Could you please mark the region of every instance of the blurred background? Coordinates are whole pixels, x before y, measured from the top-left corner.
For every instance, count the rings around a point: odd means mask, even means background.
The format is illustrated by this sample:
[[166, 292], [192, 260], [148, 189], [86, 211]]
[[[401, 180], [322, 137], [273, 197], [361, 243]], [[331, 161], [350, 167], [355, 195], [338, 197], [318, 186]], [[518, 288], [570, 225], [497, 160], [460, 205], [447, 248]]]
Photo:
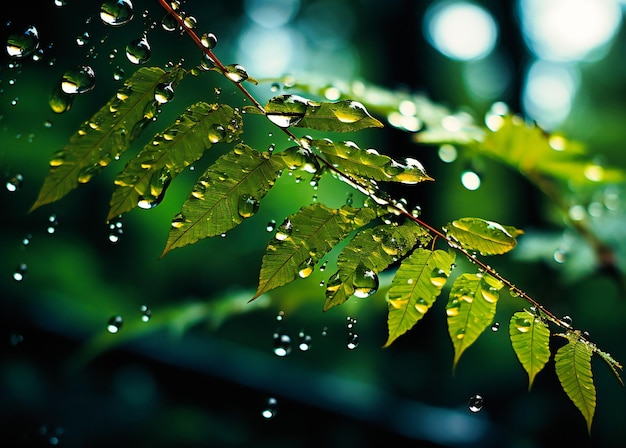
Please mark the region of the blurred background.
[[[242, 95], [213, 71], [183, 80], [157, 120], [116, 164], [60, 201], [28, 213], [47, 174], [51, 153], [62, 148], [81, 123], [97, 111], [138, 67], [125, 54], [144, 38], [144, 66], [165, 66], [181, 62], [189, 69], [200, 62], [200, 52], [186, 36], [170, 30], [163, 9], [154, 1], [81, 2], [77, 0], [33, 0], [3, 8], [0, 36], [4, 44], [18, 37], [30, 50], [20, 54], [2, 49], [0, 71], [0, 203], [2, 218], [0, 237], [0, 436], [3, 446], [161, 446], [350, 447], [385, 446], [530, 448], [559, 444], [575, 446], [624, 446], [626, 394], [607, 367], [594, 358], [598, 406], [590, 438], [578, 411], [561, 390], [551, 363], [539, 374], [531, 391], [508, 341], [508, 319], [526, 303], [502, 293], [494, 326], [469, 349], [452, 373], [452, 348], [445, 325], [445, 300], [440, 300], [418, 325], [387, 349], [385, 290], [393, 277], [381, 274], [381, 290], [366, 300], [352, 300], [323, 314], [324, 289], [319, 284], [334, 272], [332, 253], [326, 268], [251, 302], [271, 225], [314, 200], [336, 208], [351, 199], [358, 207], [364, 199], [339, 181], [324, 178], [317, 189], [283, 175], [254, 216], [222, 238], [206, 239], [160, 258], [170, 224], [199, 174], [228, 147], [217, 148], [174, 181], [161, 205], [151, 210], [138, 209], [109, 224], [105, 223], [114, 177], [132, 155], [193, 102], [203, 100], [247, 106]], [[315, 78], [326, 83], [360, 81], [393, 91], [419, 93], [454, 110], [468, 112], [478, 124], [496, 101], [545, 128], [583, 142], [598, 163], [625, 167], [626, 36], [622, 24], [624, 3], [617, 0], [422, 1], [394, 0], [236, 0], [228, 2], [187, 0], [181, 7], [197, 24], [198, 33], [213, 32], [219, 40], [214, 52], [226, 63], [240, 63], [258, 80]], [[451, 158], [436, 147], [415, 144], [414, 134], [390, 126], [337, 137], [386, 154], [417, 157], [437, 181], [398, 192], [422, 209], [422, 217], [436, 227], [463, 216], [477, 216], [525, 229], [518, 250], [488, 262], [558, 315], [568, 315], [619, 361], [626, 361], [623, 318], [626, 311], [621, 272], [601, 270], [591, 250], [554, 211], [553, 205], [516, 171], [461, 151]], [[614, 248], [619, 268], [626, 259], [623, 194], [614, 184], [573, 200], [576, 212], [589, 218], [598, 237]], [[85, 66], [95, 73], [95, 87], [73, 97], [70, 110], [55, 114], [49, 100], [64, 73]], [[258, 116], [244, 116], [244, 141], [255, 148], [287, 148], [290, 142]], [[268, 81], [250, 89], [262, 102], [286, 88]], [[482, 396], [482, 409], [472, 413], [469, 403]], [[469, 182], [462, 175], [470, 165], [478, 177]], [[118, 11], [117, 19], [101, 15], [101, 9]]]

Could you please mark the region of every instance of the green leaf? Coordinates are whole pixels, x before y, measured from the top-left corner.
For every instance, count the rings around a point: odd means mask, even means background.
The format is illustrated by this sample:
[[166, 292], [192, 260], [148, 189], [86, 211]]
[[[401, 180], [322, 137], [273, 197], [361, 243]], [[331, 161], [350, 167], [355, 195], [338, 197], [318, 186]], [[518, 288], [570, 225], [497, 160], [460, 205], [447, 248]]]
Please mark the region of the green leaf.
[[443, 228], [447, 235], [460, 244], [462, 248], [472, 251], [477, 251], [483, 255], [492, 255], [505, 253], [513, 249], [517, 245], [516, 237], [524, 232], [512, 226], [504, 226], [500, 224], [478, 218], [462, 218], [452, 222]]
[[546, 323], [537, 316], [527, 310], [515, 313], [510, 320], [509, 330], [512, 346], [518, 359], [528, 374], [529, 380], [528, 390], [531, 389], [536, 374], [540, 372], [548, 361], [550, 357], [549, 341], [550, 337], [550, 332]]
[[591, 367], [591, 358], [593, 353], [593, 349], [585, 340], [581, 338], [579, 331], [572, 331], [565, 334], [558, 335], [564, 337], [569, 341], [566, 345], [560, 348], [555, 355], [555, 367], [558, 378], [564, 391], [580, 411], [587, 422], [588, 431], [590, 431], [596, 405], [596, 392]]
[[339, 255], [337, 263], [338, 269], [336, 273], [332, 275], [327, 283], [326, 296], [324, 311], [343, 303], [353, 294], [363, 297], [373, 294], [373, 290], [367, 291], [364, 285], [377, 282], [377, 274], [402, 257], [412, 249], [418, 241], [422, 244], [427, 244], [431, 237], [427, 232], [412, 221], [408, 221], [400, 226], [396, 226], [385, 224], [359, 231], [350, 241]]
[[158, 111], [154, 91], [161, 84], [171, 84], [175, 86], [184, 76], [185, 71], [179, 67], [166, 72], [156, 67], [140, 69], [131, 76], [120, 90], [102, 108], [80, 127], [63, 149], [54, 153], [50, 161], [50, 171], [44, 182], [37, 199], [31, 208], [31, 211], [45, 204], [57, 201], [79, 185], [88, 182], [112, 161], [119, 157], [141, 133], [146, 126], [156, 118]]
[[580, 143], [570, 141], [557, 134], [551, 135], [547, 134], [535, 124], [529, 125], [520, 118], [515, 116], [508, 115], [501, 118], [501, 125], [494, 131], [489, 131], [483, 141], [477, 144], [478, 150], [504, 162], [510, 166], [515, 167], [527, 176], [535, 172], [571, 183], [580, 185], [596, 183], [611, 183], [620, 182], [626, 179], [626, 173], [622, 170], [600, 166], [592, 161]]
[[163, 254], [173, 249], [194, 243], [201, 239], [222, 234], [240, 224], [243, 220], [252, 216], [257, 210], [261, 200], [274, 184], [279, 171], [286, 167], [278, 159], [274, 159], [267, 153], [261, 153], [244, 144], [238, 144], [232, 151], [222, 156], [202, 174], [182, 208], [181, 212], [174, 217], [166, 246]]
[[315, 264], [340, 241], [347, 237], [350, 232], [365, 225], [376, 217], [376, 212], [370, 208], [354, 208], [347, 205], [337, 209], [331, 209], [319, 203], [301, 208], [297, 213], [290, 216], [278, 227], [274, 239], [268, 244], [262, 263], [258, 288], [253, 300], [266, 292], [290, 282], [300, 277], [307, 277], [312, 271]]
[[409, 330], [422, 318], [435, 302], [448, 278], [455, 255], [454, 251], [447, 252], [440, 250], [433, 251], [419, 248], [403, 261], [394, 278], [388, 296], [388, 321], [389, 335], [384, 347], [389, 346], [395, 339]]
[[463, 274], [456, 279], [452, 287], [446, 309], [449, 334], [455, 350], [454, 363], [455, 367], [463, 352], [476, 341], [482, 333], [492, 322], [495, 315], [497, 302], [499, 298], [499, 290], [504, 286], [501, 282], [486, 274]]
[[[313, 129], [321, 131], [351, 132], [374, 127], [383, 127], [382, 123], [371, 116], [364, 106], [356, 101], [345, 100], [333, 103], [313, 101], [300, 96], [287, 94], [271, 98], [264, 107], [267, 118], [279, 127], [286, 128], [290, 126]], [[260, 113], [256, 107], [246, 107], [246, 112]]]
[[387, 156], [378, 154], [375, 150], [363, 150], [354, 143], [350, 141], [336, 143], [328, 139], [311, 140], [311, 146], [319, 150], [328, 162], [339, 167], [343, 172], [379, 181], [399, 182], [406, 184], [413, 184], [434, 179], [427, 175], [421, 163], [415, 159], [407, 158], [400, 161], [394, 160]]
[[212, 145], [222, 141], [231, 142], [241, 134], [241, 116], [228, 105], [208, 104], [204, 102], [199, 102], [187, 108], [174, 124], [155, 136], [134, 159], [130, 160], [124, 169], [115, 179], [116, 188], [110, 202], [110, 209], [107, 220], [133, 209], [138, 205], [149, 208], [163, 197], [166, 185], [189, 165], [198, 160]]

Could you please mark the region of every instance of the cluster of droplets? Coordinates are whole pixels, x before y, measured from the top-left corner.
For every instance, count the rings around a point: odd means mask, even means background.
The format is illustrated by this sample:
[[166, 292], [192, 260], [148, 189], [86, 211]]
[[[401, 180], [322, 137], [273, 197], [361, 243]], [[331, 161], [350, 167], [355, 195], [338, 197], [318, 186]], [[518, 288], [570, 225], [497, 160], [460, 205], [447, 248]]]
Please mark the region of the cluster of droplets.
[[349, 350], [353, 350], [358, 347], [359, 343], [359, 336], [357, 332], [356, 334], [355, 327], [358, 319], [349, 316], [346, 318], [347, 338], [346, 346]]
[[[109, 320], [106, 327], [107, 332], [111, 334], [117, 334], [121, 329], [123, 325], [124, 321], [123, 317], [120, 315], [113, 315]], [[140, 312], [140, 318], [141, 322], [147, 323], [151, 320], [152, 316], [152, 310], [145, 304], [140, 306], [139, 310]]]
[[[279, 328], [277, 328], [272, 335], [273, 343], [273, 351], [276, 356], [280, 357], [284, 357], [288, 355], [292, 352], [292, 339], [289, 335], [285, 333]], [[305, 352], [310, 350], [312, 341], [312, 337], [303, 330], [298, 331], [298, 339], [297, 346], [300, 351]], [[280, 311], [276, 316], [276, 322], [282, 322], [284, 318], [284, 312]]]
[[108, 225], [109, 231], [108, 236], [108, 240], [112, 243], [117, 243], [120, 239], [123, 233], [123, 224], [121, 220], [121, 215], [116, 218], [110, 221]]

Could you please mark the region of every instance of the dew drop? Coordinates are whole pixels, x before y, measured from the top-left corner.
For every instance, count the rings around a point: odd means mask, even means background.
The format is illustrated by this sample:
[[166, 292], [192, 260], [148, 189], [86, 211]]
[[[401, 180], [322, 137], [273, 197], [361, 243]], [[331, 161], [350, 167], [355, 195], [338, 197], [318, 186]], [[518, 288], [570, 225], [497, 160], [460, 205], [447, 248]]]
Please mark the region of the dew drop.
[[448, 277], [446, 273], [442, 269], [436, 268], [431, 271], [430, 277], [430, 281], [432, 285], [439, 289], [443, 288], [446, 282]]
[[261, 413], [262, 417], [269, 420], [275, 417], [277, 413], [277, 401], [274, 397], [269, 397], [267, 401], [265, 406]]
[[124, 25], [130, 22], [134, 16], [133, 9], [133, 3], [129, 0], [107, 0], [102, 3], [100, 10], [100, 18], [104, 24], [115, 27]]
[[291, 351], [292, 347], [291, 346], [291, 338], [285, 334], [273, 333], [274, 354], [280, 357], [284, 357], [288, 355]]
[[213, 49], [217, 44], [218, 39], [217, 38], [214, 33], [204, 33], [201, 37], [201, 42], [204, 47], [209, 49]]
[[119, 316], [113, 316], [109, 321], [107, 325], [107, 331], [112, 334], [118, 333], [121, 328], [123, 324], [123, 320], [121, 316], [117, 315]]
[[573, 319], [568, 315], [561, 317], [561, 323], [562, 323], [566, 326], [571, 328], [573, 324]]
[[328, 281], [326, 285], [326, 289], [325, 294], [326, 298], [331, 299], [334, 295], [341, 287], [343, 283], [342, 279], [339, 275], [339, 272], [337, 272], [331, 276]]
[[65, 72], [62, 77], [61, 82], [61, 90], [68, 95], [83, 94], [92, 90], [95, 86], [96, 76], [94, 70], [89, 66], [79, 66]]
[[30, 26], [22, 33], [11, 34], [8, 38], [6, 46], [6, 51], [10, 57], [18, 59], [19, 58], [23, 58], [29, 56], [35, 52], [39, 46], [39, 33], [35, 26]]
[[155, 101], [160, 104], [164, 104], [170, 102], [174, 97], [174, 91], [172, 83], [161, 83], [156, 86], [154, 94]]
[[150, 59], [151, 53], [151, 48], [145, 35], [138, 39], [133, 41], [129, 43], [126, 47], [126, 55], [128, 60], [132, 63], [138, 65], [146, 63]]
[[218, 143], [223, 140], [226, 135], [226, 132], [223, 126], [219, 124], [213, 124], [209, 130], [208, 134], [208, 138], [210, 142], [214, 144]]
[[344, 103], [339, 104], [333, 111], [334, 114], [339, 121], [343, 123], [354, 123], [368, 116], [367, 110], [365, 108], [362, 104], [356, 101], [351, 101], [344, 106]]
[[20, 282], [24, 279], [26, 275], [28, 270], [28, 266], [24, 263], [21, 263], [15, 270], [13, 274], [13, 279], [16, 281]]
[[379, 285], [378, 275], [372, 270], [366, 267], [362, 264], [359, 264], [355, 270], [353, 281], [354, 292], [352, 293], [357, 297], [362, 298], [366, 298], [377, 292]]
[[236, 64], [231, 64], [224, 67], [226, 68], [224, 73], [227, 78], [236, 83], [244, 82], [249, 76], [246, 70], [242, 65]]
[[514, 325], [518, 332], [522, 333], [526, 333], [530, 331], [530, 326], [531, 328], [532, 323], [529, 319], [525, 318], [516, 318]]
[[140, 309], [141, 315], [141, 321], [144, 322], [149, 322], [152, 316], [152, 312], [150, 308], [146, 305], [141, 305]]
[[283, 241], [289, 238], [290, 238], [291, 234], [293, 230], [293, 224], [288, 218], [284, 220], [284, 221], [277, 229], [275, 236], [275, 239], [279, 241]]
[[238, 200], [238, 214], [243, 218], [249, 218], [253, 216], [258, 210], [259, 206], [259, 201], [251, 195], [245, 194], [241, 194]]
[[300, 351], [307, 351], [311, 348], [311, 344], [312, 338], [310, 335], [306, 334], [302, 331], [300, 331], [298, 335], [298, 347]]
[[484, 405], [484, 401], [482, 396], [478, 395], [471, 396], [468, 402], [468, 407], [470, 411], [476, 413], [481, 411]]
[[14, 192], [18, 191], [21, 187], [23, 183], [23, 176], [20, 174], [15, 174], [8, 179], [5, 184], [6, 189], [10, 192]]
[[174, 16], [170, 14], [166, 14], [163, 18], [161, 22], [161, 26], [164, 30], [168, 32], [172, 32], [179, 28], [179, 24], [175, 17]]
[[267, 223], [266, 228], [267, 232], [271, 232], [275, 230], [276, 226], [276, 222], [275, 220], [271, 220]]
[[306, 278], [310, 276], [314, 269], [314, 266], [315, 262], [312, 257], [309, 257], [301, 263], [298, 267], [298, 276], [301, 278]]

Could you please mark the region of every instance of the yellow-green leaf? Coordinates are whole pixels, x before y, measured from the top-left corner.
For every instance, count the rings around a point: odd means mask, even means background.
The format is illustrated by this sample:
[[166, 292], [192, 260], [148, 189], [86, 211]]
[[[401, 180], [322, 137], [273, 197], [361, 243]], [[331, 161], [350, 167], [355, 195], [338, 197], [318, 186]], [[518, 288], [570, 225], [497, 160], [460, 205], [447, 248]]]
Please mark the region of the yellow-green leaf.
[[415, 184], [425, 181], [434, 180], [426, 172], [421, 163], [412, 157], [396, 161], [387, 156], [378, 154], [374, 149], [364, 150], [351, 141], [338, 142], [336, 143], [328, 139], [311, 140], [311, 145], [322, 153], [327, 161], [341, 168], [343, 172], [379, 181], [399, 182], [406, 184]]
[[562, 387], [565, 392], [571, 400], [580, 411], [587, 422], [588, 431], [590, 431], [596, 405], [596, 392], [591, 367], [591, 358], [593, 353], [593, 349], [585, 340], [581, 338], [579, 331], [571, 331], [564, 335], [559, 335], [564, 337], [569, 341], [566, 345], [560, 348], [555, 355], [555, 366], [556, 372]]
[[435, 302], [447, 280], [451, 270], [451, 266], [455, 258], [455, 253], [438, 250], [434, 251], [418, 248], [408, 258], [403, 261], [394, 278], [388, 296], [388, 323], [389, 335], [385, 347], [389, 346], [395, 339], [409, 330], [422, 318]]
[[231, 142], [241, 134], [241, 115], [227, 105], [211, 104], [200, 102], [191, 106], [168, 128], [154, 137], [135, 158], [130, 160], [124, 169], [115, 179], [116, 188], [110, 202], [110, 209], [107, 220], [133, 209], [138, 205], [144, 208], [150, 208], [158, 203], [163, 196], [167, 184], [188, 166], [201, 158], [205, 151], [213, 145], [222, 141]]
[[511, 250], [516, 246], [517, 242], [516, 238], [524, 232], [512, 226], [506, 226], [490, 221], [485, 220], [478, 218], [461, 218], [450, 223], [444, 227], [444, 230], [449, 237], [460, 244], [462, 248], [472, 251], [477, 251], [483, 255], [489, 255], [502, 254]]
[[319, 202], [302, 208], [296, 213], [288, 217], [277, 229], [274, 237], [269, 243], [262, 261], [258, 289], [253, 299], [266, 292], [290, 282], [300, 277], [304, 278], [311, 274], [316, 263], [340, 241], [347, 237], [350, 232], [363, 226], [376, 217], [376, 212], [370, 208], [354, 208], [347, 205], [337, 209], [330, 209]]
[[173, 249], [194, 243], [200, 239], [220, 235], [237, 226], [245, 219], [254, 215], [258, 209], [261, 200], [274, 184], [279, 171], [285, 168], [279, 159], [272, 158], [269, 154], [256, 151], [244, 144], [238, 144], [232, 151], [222, 156], [202, 174], [182, 208], [181, 212], [174, 217], [166, 246], [164, 250], [164, 254]]
[[330, 277], [326, 285], [326, 300], [324, 306], [324, 311], [343, 303], [353, 294], [363, 298], [367, 297], [375, 292], [374, 288], [369, 290], [367, 285], [377, 284], [377, 274], [402, 257], [412, 249], [418, 241], [422, 244], [426, 244], [431, 238], [427, 232], [412, 221], [407, 221], [404, 225], [397, 226], [385, 224], [359, 231], [351, 240], [341, 252], [337, 261], [338, 271]]
[[148, 124], [153, 121], [158, 112], [155, 90], [160, 84], [170, 84], [174, 86], [181, 80], [185, 72], [182, 68], [175, 68], [167, 72], [157, 67], [146, 67], [140, 69], [131, 76], [120, 90], [95, 114], [80, 126], [79, 130], [71, 137], [69, 143], [61, 150], [54, 153], [50, 161], [50, 171], [31, 210], [51, 202], [57, 201], [79, 185], [88, 182], [112, 161], [119, 157], [141, 133]]
[[537, 316], [528, 311], [524, 310], [516, 313], [511, 317], [509, 327], [510, 337], [515, 354], [527, 373], [529, 378], [528, 390], [531, 388], [536, 374], [540, 372], [548, 361], [550, 357], [549, 341], [550, 337], [550, 332], [546, 323]]
[[504, 286], [501, 282], [486, 274], [463, 274], [456, 279], [452, 287], [446, 309], [449, 334], [455, 350], [454, 361], [454, 367], [465, 350], [474, 343], [483, 332], [492, 322], [495, 315], [497, 302], [499, 298], [499, 290]]

